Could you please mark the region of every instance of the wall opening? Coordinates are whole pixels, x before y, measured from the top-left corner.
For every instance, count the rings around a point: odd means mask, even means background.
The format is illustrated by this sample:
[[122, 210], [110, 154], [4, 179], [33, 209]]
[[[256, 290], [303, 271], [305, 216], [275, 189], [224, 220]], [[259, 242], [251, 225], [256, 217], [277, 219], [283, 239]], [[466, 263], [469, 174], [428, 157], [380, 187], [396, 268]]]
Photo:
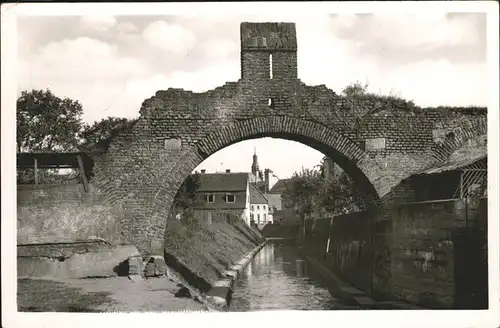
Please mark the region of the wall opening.
[[268, 107], [273, 108], [274, 108], [274, 102], [272, 98], [269, 98], [268, 101]]
[[269, 54], [269, 78], [272, 79], [273, 79], [273, 59], [272, 54]]

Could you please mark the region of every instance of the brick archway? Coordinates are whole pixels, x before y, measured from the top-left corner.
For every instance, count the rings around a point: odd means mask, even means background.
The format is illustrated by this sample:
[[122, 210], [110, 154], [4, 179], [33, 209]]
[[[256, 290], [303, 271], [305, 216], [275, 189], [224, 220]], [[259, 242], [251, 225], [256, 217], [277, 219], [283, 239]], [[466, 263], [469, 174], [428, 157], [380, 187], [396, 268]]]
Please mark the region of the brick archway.
[[267, 137], [277, 138], [300, 142], [317, 150], [332, 158], [352, 178], [354, 182], [369, 200], [372, 206], [385, 192], [380, 177], [380, 171], [381, 164], [371, 158], [358, 146], [350, 139], [319, 123], [283, 116], [263, 116], [234, 123], [225, 126], [221, 129], [208, 133], [189, 149], [179, 161], [170, 175], [176, 180], [171, 182], [175, 190], [179, 188], [185, 178], [189, 174], [204, 160], [218, 151], [233, 144], [246, 140]]
[[137, 122], [109, 138], [104, 152], [96, 155], [93, 183], [109, 204], [117, 205], [123, 210], [117, 217], [116, 234], [125, 242], [133, 243], [143, 252], [161, 252], [166, 221], [174, 197], [187, 175], [206, 158], [220, 149], [240, 141], [267, 136], [292, 140], [308, 145], [329, 156], [347, 172], [368, 199], [380, 199], [403, 179], [428, 167], [447, 160], [453, 151], [471, 137], [486, 132], [486, 109], [453, 110], [448, 108], [421, 109], [401, 101], [382, 97], [351, 98], [338, 95], [324, 85], [308, 86], [297, 77], [297, 45], [294, 23], [241, 23], [241, 79], [202, 93], [176, 89], [162, 90], [143, 102]]
[[467, 147], [467, 144], [474, 141], [475, 139], [483, 137], [486, 141], [487, 135], [487, 117], [479, 117], [479, 119], [473, 120], [467, 120], [465, 119], [449, 122], [447, 128], [439, 130], [439, 135], [434, 138], [438, 139], [434, 147], [431, 148], [434, 157], [437, 162], [445, 162], [451, 158], [452, 154], [464, 147]]

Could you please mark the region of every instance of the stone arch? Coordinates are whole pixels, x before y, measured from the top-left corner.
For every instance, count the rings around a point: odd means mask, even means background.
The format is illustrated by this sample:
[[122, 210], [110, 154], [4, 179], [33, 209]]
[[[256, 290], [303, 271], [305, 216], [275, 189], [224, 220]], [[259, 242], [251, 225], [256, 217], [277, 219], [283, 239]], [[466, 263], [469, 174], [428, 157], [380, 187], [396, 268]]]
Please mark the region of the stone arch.
[[486, 137], [487, 133], [487, 119], [486, 116], [475, 119], [471, 119], [463, 116], [461, 119], [454, 122], [450, 122], [446, 128], [433, 130], [435, 145], [431, 148], [432, 156], [436, 162], [441, 163], [448, 161], [454, 152], [464, 147], [473, 140], [482, 136]]
[[265, 137], [271, 137], [285, 139], [300, 142], [313, 148], [331, 157], [350, 176], [371, 205], [376, 206], [379, 200], [384, 193], [386, 187], [380, 177], [380, 163], [370, 157], [352, 140], [330, 128], [319, 123], [285, 116], [264, 116], [245, 120], [229, 124], [218, 130], [209, 132], [191, 147], [179, 161], [169, 176], [173, 177], [174, 181], [170, 181], [172, 187], [176, 191], [185, 179], [202, 161], [221, 149], [241, 141]]

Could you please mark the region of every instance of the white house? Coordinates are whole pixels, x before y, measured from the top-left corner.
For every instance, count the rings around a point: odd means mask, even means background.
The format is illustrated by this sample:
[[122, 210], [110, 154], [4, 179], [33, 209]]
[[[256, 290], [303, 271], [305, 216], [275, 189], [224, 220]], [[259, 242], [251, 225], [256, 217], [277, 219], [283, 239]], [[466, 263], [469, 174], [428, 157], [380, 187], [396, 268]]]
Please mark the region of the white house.
[[257, 224], [263, 224], [272, 223], [272, 216], [269, 215], [269, 204], [267, 199], [264, 195], [254, 184], [250, 184], [249, 191], [250, 189], [250, 218]]

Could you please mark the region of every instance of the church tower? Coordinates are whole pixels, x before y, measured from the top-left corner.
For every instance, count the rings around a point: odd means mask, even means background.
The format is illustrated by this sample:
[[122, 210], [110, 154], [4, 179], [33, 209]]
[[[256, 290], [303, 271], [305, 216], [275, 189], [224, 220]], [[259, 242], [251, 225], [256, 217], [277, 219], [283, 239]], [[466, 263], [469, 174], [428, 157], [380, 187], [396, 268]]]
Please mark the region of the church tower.
[[257, 156], [256, 152], [256, 148], [254, 148], [253, 163], [252, 161], [251, 171], [253, 175], [257, 178], [259, 177], [259, 168]]

